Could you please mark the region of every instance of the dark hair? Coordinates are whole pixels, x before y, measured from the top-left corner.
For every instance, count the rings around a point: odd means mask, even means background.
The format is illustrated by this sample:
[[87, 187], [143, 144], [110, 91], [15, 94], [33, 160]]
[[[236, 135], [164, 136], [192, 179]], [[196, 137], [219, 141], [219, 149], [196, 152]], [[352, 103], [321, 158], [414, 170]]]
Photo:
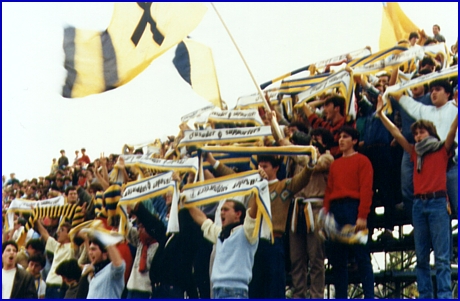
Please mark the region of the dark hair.
[[430, 37], [428, 37], [425, 42], [424, 45], [425, 46], [426, 46], [433, 43], [436, 44], [439, 42], [435, 39]]
[[436, 63], [434, 59], [430, 56], [426, 55], [427, 56], [424, 56], [420, 63], [421, 68], [424, 68], [426, 65], [433, 66], [433, 67], [436, 66]]
[[438, 24], [434, 24], [433, 27], [437, 27], [439, 31], [441, 30], [439, 25]]
[[40, 252], [43, 253], [44, 253], [45, 249], [45, 243], [40, 239], [30, 239], [26, 244], [26, 249], [30, 246], [35, 250]]
[[415, 135], [415, 131], [418, 129], [425, 129], [429, 134], [431, 136], [435, 138], [439, 141], [440, 141], [440, 139], [437, 133], [437, 131], [435, 125], [431, 121], [420, 119], [413, 123], [410, 128], [413, 135]]
[[330, 131], [322, 127], [318, 127], [311, 132], [311, 135], [317, 135], [322, 137], [323, 144], [326, 145], [326, 149], [330, 149], [333, 146], [334, 142], [334, 137]]
[[9, 240], [2, 243], [2, 255], [7, 246], [11, 245], [15, 247], [16, 249], [16, 251], [18, 251], [18, 247], [17, 243], [13, 240]]
[[296, 131], [292, 136], [291, 138], [291, 142], [296, 145], [309, 145], [311, 140], [311, 136], [306, 133], [302, 131]]
[[261, 156], [257, 156], [257, 159], [258, 163], [265, 162], [269, 162], [272, 166], [274, 168], [281, 166], [282, 161], [282, 157], [281, 156], [267, 155], [259, 155]]
[[345, 115], [345, 98], [341, 96], [337, 95], [335, 95], [329, 98], [325, 101], [325, 105], [332, 103], [334, 107], [339, 107], [339, 111], [341, 115]]
[[34, 254], [36, 255], [32, 255], [28, 260], [28, 262], [35, 262], [40, 264], [42, 268], [44, 268], [46, 264], [46, 259], [44, 255], [42, 254]]
[[240, 219], [240, 223], [243, 225], [246, 214], [246, 209], [244, 205], [240, 202], [232, 199], [229, 199], [225, 201], [233, 203], [233, 207], [235, 212], [241, 212]]
[[81, 276], [82, 271], [76, 259], [70, 259], [62, 262], [57, 266], [56, 271], [55, 271], [57, 275], [66, 277], [66, 278], [79, 281]]
[[429, 86], [430, 92], [433, 88], [437, 87], [441, 87], [444, 88], [445, 92], [451, 96], [452, 94], [452, 87], [447, 79], [438, 79], [433, 81], [432, 81]]
[[419, 39], [419, 34], [416, 32], [411, 32], [409, 36], [409, 40], [413, 39], [411, 38], [415, 38]]
[[307, 133], [309, 132], [307, 127], [303, 122], [295, 121], [293, 122], [292, 122], [287, 126], [290, 127], [297, 127], [299, 131], [309, 134]]
[[69, 191], [77, 191], [77, 188], [73, 186], [70, 186], [66, 188], [65, 191], [65, 195], [68, 196]]
[[90, 183], [89, 190], [91, 190], [95, 193], [101, 191], [105, 191], [101, 184], [99, 183], [92, 183], [91, 185]]
[[89, 238], [89, 246], [92, 243], [98, 246], [102, 253], [106, 253], [107, 252], [106, 248], [102, 242], [97, 238], [93, 236]]
[[63, 223], [58, 227], [61, 228], [66, 228], [68, 233], [72, 227], [70, 223], [69, 222], [65, 222]]
[[[359, 140], [359, 131], [354, 128], [350, 126], [344, 126], [339, 129], [338, 134], [345, 133], [351, 136], [352, 140]], [[354, 146], [354, 148], [356, 151], [358, 147], [358, 143], [357, 142]]]

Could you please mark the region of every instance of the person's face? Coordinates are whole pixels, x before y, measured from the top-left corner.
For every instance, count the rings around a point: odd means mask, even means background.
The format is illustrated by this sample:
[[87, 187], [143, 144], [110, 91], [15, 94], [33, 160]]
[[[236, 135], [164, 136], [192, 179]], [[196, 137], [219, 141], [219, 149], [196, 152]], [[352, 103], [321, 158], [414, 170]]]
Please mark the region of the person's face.
[[429, 133], [426, 129], [422, 128], [417, 128], [419, 129], [415, 129], [414, 134], [414, 139], [416, 143], [417, 143], [423, 140], [428, 137], [429, 137]]
[[389, 81], [389, 77], [387, 76], [380, 76], [378, 80], [378, 83], [383, 86], [387, 85]]
[[414, 98], [415, 97], [419, 97], [424, 95], [424, 86], [422, 85], [418, 86], [417, 86], [410, 88], [412, 92]]
[[431, 88], [431, 100], [434, 106], [438, 107], [442, 106], [447, 103], [447, 102], [449, 99], [449, 94], [445, 92], [444, 88], [437, 86], [439, 87], [435, 87]]
[[31, 261], [29, 261], [27, 269], [28, 273], [29, 272], [34, 276], [38, 276], [43, 267], [42, 267], [40, 263]]
[[259, 168], [262, 168], [267, 175], [268, 176], [268, 180], [271, 180], [276, 179], [276, 175], [279, 168], [279, 167], [274, 168], [270, 162], [261, 162], [258, 164]]
[[237, 212], [234, 210], [234, 206], [233, 202], [225, 202], [221, 209], [221, 213], [222, 227], [224, 227], [233, 223], [235, 223], [239, 222], [241, 214], [241, 212]]
[[27, 195], [31, 195], [35, 193], [34, 189], [32, 188], [30, 187], [32, 186], [28, 186], [27, 191], [26, 190]]
[[333, 103], [329, 103], [324, 106], [324, 108], [323, 113], [326, 119], [330, 121], [334, 119], [336, 112], [335, 108]]
[[64, 227], [60, 227], [57, 232], [57, 241], [62, 244], [62, 243], [66, 243], [69, 240], [68, 229]]
[[168, 193], [165, 195], [165, 202], [167, 206], [171, 205], [172, 201], [172, 194]]
[[433, 30], [432, 28], [433, 32], [434, 36], [435, 35], [439, 34], [439, 28], [437, 26], [433, 26]]
[[348, 151], [353, 150], [354, 145], [357, 143], [357, 140], [352, 140], [352, 137], [348, 134], [344, 132], [341, 132], [339, 136], [339, 148], [342, 153], [344, 153]]
[[93, 243], [91, 243], [88, 250], [88, 255], [92, 265], [99, 263], [107, 258], [107, 255], [103, 253], [102, 252], [99, 247], [99, 246]]
[[290, 136], [291, 136], [296, 132], [300, 130], [296, 127], [298, 126], [289, 126], [288, 129]]
[[70, 204], [74, 204], [76, 203], [78, 199], [78, 195], [76, 190], [71, 190], [68, 192], [67, 199], [68, 203]]
[[61, 152], [61, 155], [62, 157], [65, 156], [65, 152]]
[[75, 151], [76, 156], [80, 155], [79, 154], [79, 151], [77, 151], [79, 150]]
[[410, 43], [412, 47], [413, 46], [417, 43], [418, 39], [419, 38], [413, 37], [414, 38], [410, 39]]
[[15, 265], [15, 263], [17, 255], [17, 249], [12, 245], [7, 245], [5, 249], [3, 250], [2, 259], [2, 263], [4, 268], [13, 268]]
[[34, 249], [34, 248], [29, 245], [26, 250], [29, 255], [29, 257], [38, 254], [38, 251]]

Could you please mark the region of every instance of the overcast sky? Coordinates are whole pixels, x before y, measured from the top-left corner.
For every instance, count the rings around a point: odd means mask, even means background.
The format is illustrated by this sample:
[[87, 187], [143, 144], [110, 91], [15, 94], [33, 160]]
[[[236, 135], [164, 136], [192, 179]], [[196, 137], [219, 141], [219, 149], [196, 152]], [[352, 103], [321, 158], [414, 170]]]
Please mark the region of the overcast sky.
[[[64, 25], [72, 25], [78, 28], [101, 30], [106, 29], [112, 16], [113, 3], [3, 3], [2, 8], [2, 173], [6, 176], [13, 171], [21, 179], [48, 175], [52, 158], [59, 158], [59, 149], [65, 149], [69, 160], [73, 161], [75, 150], [84, 147], [92, 160], [101, 154], [120, 153], [123, 143], [135, 144], [177, 134], [181, 116], [207, 105], [180, 77], [172, 64], [174, 48], [153, 62], [144, 72], [127, 84], [112, 91], [79, 99], [65, 99], [60, 95], [65, 76], [63, 65], [64, 56], [62, 45]], [[369, 46], [377, 52], [381, 24], [382, 4], [378, 3], [216, 3], [217, 8], [232, 33], [256, 79], [259, 84], [308, 64]], [[257, 92], [240, 57], [210, 4], [206, 3], [208, 10], [200, 25], [190, 34], [191, 38], [209, 46], [213, 51], [222, 97], [232, 109], [238, 97]], [[449, 46], [455, 43], [458, 33], [458, 3], [401, 3], [402, 9], [414, 23], [431, 35], [433, 24], [439, 24]]]

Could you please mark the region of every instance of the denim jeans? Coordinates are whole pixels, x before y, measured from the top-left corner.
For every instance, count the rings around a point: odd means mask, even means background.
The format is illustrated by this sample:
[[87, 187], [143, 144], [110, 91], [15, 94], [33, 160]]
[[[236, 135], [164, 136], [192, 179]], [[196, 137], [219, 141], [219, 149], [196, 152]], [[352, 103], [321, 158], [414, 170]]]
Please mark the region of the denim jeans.
[[[365, 299], [374, 299], [374, 276], [371, 261], [370, 253], [368, 245], [358, 244], [349, 245], [333, 241], [326, 241], [326, 254], [332, 266], [333, 283], [335, 287], [335, 299], [347, 299], [348, 283], [348, 261], [349, 253], [354, 254], [362, 284]], [[336, 221], [340, 227], [346, 224], [355, 225], [357, 219], [359, 202], [358, 200], [344, 202], [332, 200], [330, 204], [330, 208], [329, 212], [333, 214]]]
[[249, 290], [240, 288], [224, 287], [216, 287], [218, 288], [213, 288], [213, 299], [248, 299], [248, 291]]
[[404, 210], [406, 214], [412, 222], [412, 210], [414, 195], [413, 180], [414, 164], [410, 160], [410, 154], [405, 151], [403, 153], [401, 164], [401, 187], [402, 197], [404, 205]]
[[455, 164], [447, 171], [447, 189], [449, 200], [451, 206], [452, 214], [458, 214], [458, 166], [459, 165]]
[[254, 258], [253, 277], [249, 285], [249, 297], [252, 299], [285, 299], [285, 285], [286, 281], [285, 272], [285, 247], [283, 238], [275, 238], [274, 244], [265, 239], [260, 239], [258, 247]]
[[415, 248], [417, 260], [416, 273], [418, 290], [420, 294], [418, 298], [425, 299], [433, 299], [433, 287], [430, 272], [430, 249], [433, 247], [435, 259], [437, 290], [437, 298], [442, 299], [452, 299], [451, 282], [450, 253], [450, 246], [449, 246], [451, 234], [450, 229], [450, 219], [446, 207], [446, 198], [437, 198], [427, 200], [415, 199], [413, 209], [413, 219]]

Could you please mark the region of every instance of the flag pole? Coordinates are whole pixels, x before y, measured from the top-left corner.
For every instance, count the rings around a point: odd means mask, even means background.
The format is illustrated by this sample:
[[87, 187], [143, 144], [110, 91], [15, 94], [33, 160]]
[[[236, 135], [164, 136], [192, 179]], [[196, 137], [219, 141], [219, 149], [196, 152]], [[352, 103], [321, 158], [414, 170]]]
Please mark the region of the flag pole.
[[[211, 4], [216, 13], [228, 34], [239, 54], [242, 60], [245, 65], [248, 72], [256, 88], [259, 95], [263, 101], [265, 109], [267, 113], [271, 113], [271, 109], [269, 105], [267, 100], [266, 100], [260, 87], [257, 83], [257, 82], [241, 52], [237, 44], [225, 23], [214, 4], [214, 3], [211, 2]], [[283, 138], [284, 136], [280, 129], [280, 128], [276, 120], [272, 118], [270, 121], [273, 129], [274, 129], [274, 133], [273, 133], [275, 140], [279, 140]]]

